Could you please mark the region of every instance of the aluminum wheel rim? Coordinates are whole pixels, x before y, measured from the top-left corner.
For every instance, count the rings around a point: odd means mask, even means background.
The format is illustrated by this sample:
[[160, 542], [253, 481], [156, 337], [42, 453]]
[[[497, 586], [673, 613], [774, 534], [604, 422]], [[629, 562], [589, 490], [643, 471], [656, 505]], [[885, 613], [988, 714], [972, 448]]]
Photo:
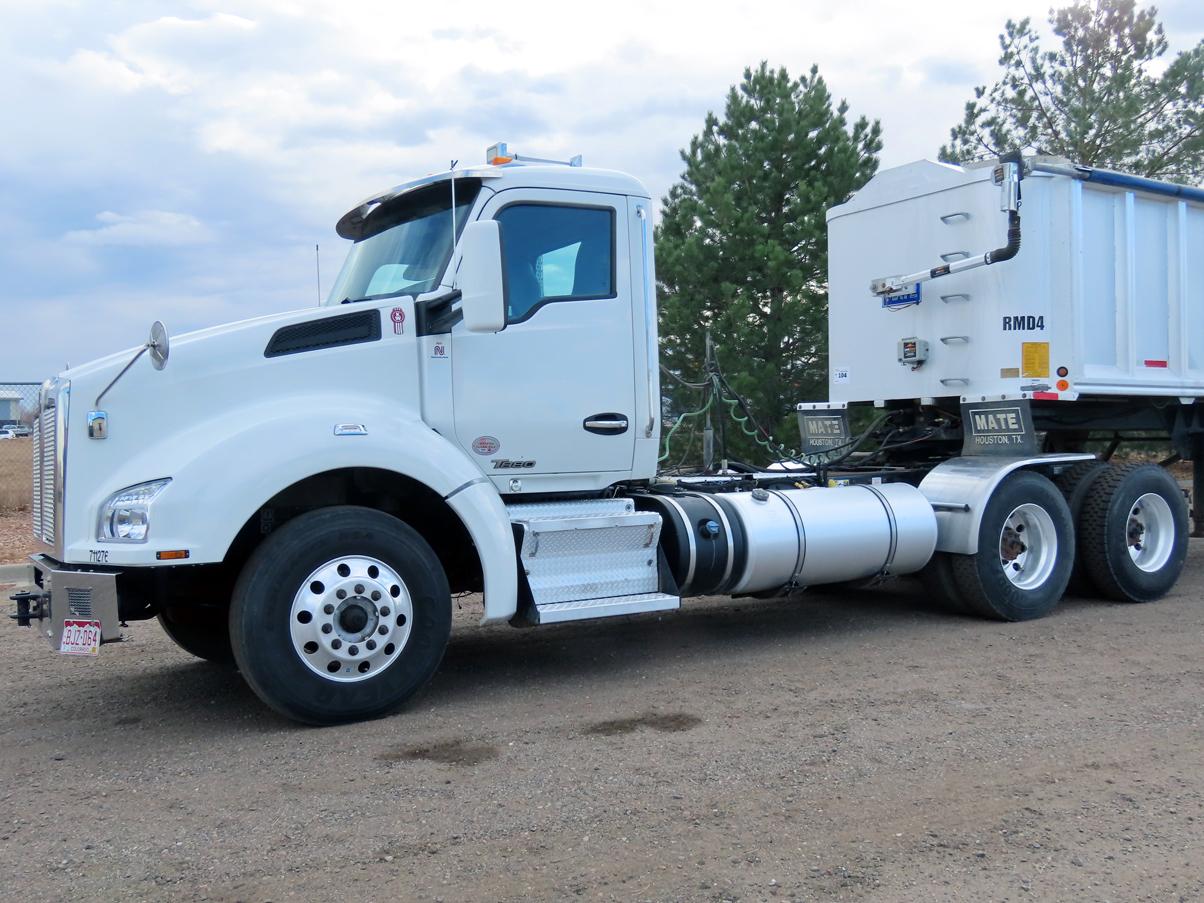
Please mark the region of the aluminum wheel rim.
[[1000, 564], [1009, 581], [1019, 589], [1032, 590], [1044, 584], [1053, 571], [1057, 554], [1057, 538], [1054, 523], [1047, 511], [1039, 505], [1027, 503], [1014, 508], [1007, 517], [1000, 534], [999, 551]]
[[1126, 527], [1126, 542], [1130, 558], [1137, 567], [1143, 571], [1152, 573], [1161, 569], [1171, 557], [1174, 544], [1174, 519], [1170, 506], [1160, 494], [1146, 493], [1139, 497], [1130, 509]]
[[290, 632], [294, 650], [308, 668], [325, 679], [350, 683], [368, 680], [387, 669], [399, 658], [409, 638], [413, 619], [412, 601], [404, 582], [394, 569], [378, 559], [358, 555], [337, 557], [315, 569], [296, 592], [290, 613]]

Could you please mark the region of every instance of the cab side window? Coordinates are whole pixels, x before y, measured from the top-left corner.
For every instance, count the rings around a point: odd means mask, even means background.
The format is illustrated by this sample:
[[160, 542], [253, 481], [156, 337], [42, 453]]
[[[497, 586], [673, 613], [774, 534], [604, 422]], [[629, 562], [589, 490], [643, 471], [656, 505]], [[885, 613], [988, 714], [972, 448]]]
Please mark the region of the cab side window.
[[615, 218], [613, 209], [524, 203], [506, 206], [496, 217], [501, 229], [508, 323], [520, 322], [529, 318], [545, 303], [615, 297]]

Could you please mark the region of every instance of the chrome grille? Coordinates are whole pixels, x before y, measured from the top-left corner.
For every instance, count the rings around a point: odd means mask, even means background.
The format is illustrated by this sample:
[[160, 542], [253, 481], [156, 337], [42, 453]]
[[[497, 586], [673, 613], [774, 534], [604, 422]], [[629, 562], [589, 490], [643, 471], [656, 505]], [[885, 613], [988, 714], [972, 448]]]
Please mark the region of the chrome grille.
[[43, 497], [42, 486], [42, 434], [41, 411], [32, 425], [32, 526], [34, 536], [41, 539], [43, 535], [42, 512]]
[[39, 397], [39, 414], [33, 425], [33, 487], [32, 526], [35, 537], [52, 546], [57, 546], [58, 513], [62, 490], [61, 435], [64, 425], [61, 418], [66, 416], [66, 394], [64, 381], [54, 380], [44, 385]]

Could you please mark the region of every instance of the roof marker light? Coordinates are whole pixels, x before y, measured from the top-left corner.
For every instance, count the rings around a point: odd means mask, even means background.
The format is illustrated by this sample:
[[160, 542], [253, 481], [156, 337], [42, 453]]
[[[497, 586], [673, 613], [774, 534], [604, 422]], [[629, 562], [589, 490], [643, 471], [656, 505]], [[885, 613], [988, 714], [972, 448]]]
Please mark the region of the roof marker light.
[[513, 162], [514, 157], [509, 153], [507, 143], [505, 142], [498, 142], [488, 148], [486, 152], [486, 162], [490, 165], [500, 165]]
[[568, 160], [557, 160], [527, 156], [521, 156], [516, 152], [510, 152], [506, 142], [498, 142], [488, 148], [486, 152], [486, 162], [490, 165], [501, 165], [515, 162], [526, 163], [562, 165], [573, 167], [582, 167], [583, 159], [579, 153]]

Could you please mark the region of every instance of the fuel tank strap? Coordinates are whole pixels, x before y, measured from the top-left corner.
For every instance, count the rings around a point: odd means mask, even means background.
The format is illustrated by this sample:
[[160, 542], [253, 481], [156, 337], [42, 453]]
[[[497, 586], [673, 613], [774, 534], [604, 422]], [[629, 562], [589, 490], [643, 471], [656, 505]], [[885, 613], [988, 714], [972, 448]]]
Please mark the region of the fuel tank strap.
[[657, 499], [673, 509], [680, 519], [682, 528], [688, 544], [688, 561], [685, 575], [681, 585], [683, 589], [687, 588], [692, 584], [695, 574], [698, 556], [697, 549], [697, 542], [694, 531], [691, 527], [690, 519], [682, 506], [675, 499], [665, 496], [661, 496]]
[[887, 572], [893, 563], [898, 547], [898, 526], [893, 508], [883, 493], [873, 486], [868, 484], [861, 487], [868, 490], [878, 499], [885, 511], [889, 526], [889, 544], [887, 554], [881, 569], [881, 573]]
[[709, 505], [715, 511], [722, 526], [723, 534], [727, 539], [727, 553], [723, 574], [717, 586], [711, 592], [722, 592], [729, 586], [736, 554], [736, 539], [733, 529], [732, 522], [718, 498], [700, 494], [695, 496]]
[[796, 584], [803, 569], [806, 555], [806, 529], [796, 509], [786, 496], [775, 490], [768, 490], [770, 495], [780, 500], [792, 516], [797, 534], [798, 549], [795, 563], [790, 580], [790, 584]]

